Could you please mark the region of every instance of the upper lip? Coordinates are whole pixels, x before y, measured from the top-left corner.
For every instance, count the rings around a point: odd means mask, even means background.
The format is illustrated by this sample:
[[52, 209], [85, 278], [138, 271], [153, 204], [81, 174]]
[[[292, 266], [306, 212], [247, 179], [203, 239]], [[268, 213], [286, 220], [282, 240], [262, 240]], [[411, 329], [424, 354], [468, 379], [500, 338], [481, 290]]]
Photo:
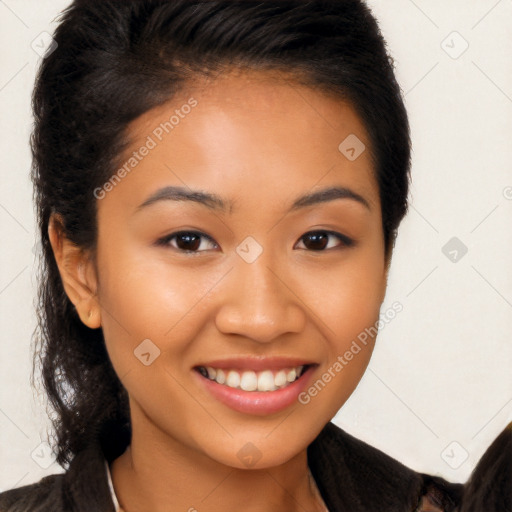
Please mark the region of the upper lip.
[[219, 359], [206, 362], [196, 365], [196, 367], [210, 367], [218, 369], [227, 369], [250, 370], [258, 371], [267, 370], [279, 370], [293, 367], [311, 365], [315, 363], [310, 360], [307, 360], [302, 358], [292, 357], [232, 357], [230, 358]]

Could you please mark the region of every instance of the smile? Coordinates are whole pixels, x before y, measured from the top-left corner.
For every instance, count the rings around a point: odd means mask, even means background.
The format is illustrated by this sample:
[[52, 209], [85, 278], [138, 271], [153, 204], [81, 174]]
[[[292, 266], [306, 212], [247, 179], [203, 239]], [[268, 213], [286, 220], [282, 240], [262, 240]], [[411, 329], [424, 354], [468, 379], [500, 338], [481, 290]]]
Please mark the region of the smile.
[[297, 404], [299, 394], [308, 386], [318, 365], [306, 359], [300, 359], [293, 357], [267, 357], [263, 358], [247, 357], [238, 357], [234, 358], [225, 358], [215, 361], [205, 361], [193, 367], [193, 373], [200, 388], [208, 395], [233, 410], [241, 413], [262, 416], [281, 412]]
[[202, 376], [221, 385], [249, 392], [270, 392], [279, 390], [287, 387], [298, 379], [304, 372], [307, 368], [303, 365], [286, 368], [278, 370], [271, 370], [269, 369], [261, 371], [228, 369], [215, 368], [208, 366], [201, 366], [196, 369]]

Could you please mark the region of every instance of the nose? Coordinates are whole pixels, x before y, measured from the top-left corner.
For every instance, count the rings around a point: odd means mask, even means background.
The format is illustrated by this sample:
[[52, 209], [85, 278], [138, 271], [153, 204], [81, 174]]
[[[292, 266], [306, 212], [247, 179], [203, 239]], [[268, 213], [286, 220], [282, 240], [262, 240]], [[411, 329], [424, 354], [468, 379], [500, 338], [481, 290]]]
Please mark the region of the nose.
[[261, 256], [255, 262], [250, 263], [240, 260], [229, 274], [228, 282], [226, 282], [221, 294], [222, 303], [216, 314], [216, 326], [223, 334], [236, 334], [263, 343], [267, 343], [287, 333], [298, 333], [304, 329], [306, 321], [306, 312], [299, 290], [294, 290], [293, 279], [289, 278], [289, 273], [284, 274], [277, 269], [271, 267], [265, 257]]

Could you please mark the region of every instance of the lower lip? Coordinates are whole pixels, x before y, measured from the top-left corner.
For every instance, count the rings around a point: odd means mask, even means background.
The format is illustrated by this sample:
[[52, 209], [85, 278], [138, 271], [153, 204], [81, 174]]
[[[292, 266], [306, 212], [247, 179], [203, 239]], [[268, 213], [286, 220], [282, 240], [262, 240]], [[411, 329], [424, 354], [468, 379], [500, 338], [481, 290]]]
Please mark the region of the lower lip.
[[314, 369], [314, 365], [312, 365], [296, 380], [284, 388], [274, 391], [262, 392], [254, 391], [250, 392], [220, 384], [203, 376], [198, 372], [193, 370], [204, 387], [218, 400], [232, 409], [239, 412], [256, 415], [267, 415], [279, 412], [287, 408], [298, 401], [299, 394], [305, 389], [309, 379]]

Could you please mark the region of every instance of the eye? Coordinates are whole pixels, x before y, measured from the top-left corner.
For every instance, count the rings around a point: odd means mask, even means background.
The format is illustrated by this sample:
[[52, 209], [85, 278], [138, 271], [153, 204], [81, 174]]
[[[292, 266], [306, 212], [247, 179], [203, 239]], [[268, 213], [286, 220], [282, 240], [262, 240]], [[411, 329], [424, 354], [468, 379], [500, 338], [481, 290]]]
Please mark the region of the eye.
[[215, 241], [210, 237], [204, 233], [192, 231], [180, 231], [166, 236], [158, 240], [156, 244], [160, 246], [170, 246], [176, 250], [191, 253], [195, 253], [202, 252], [209, 249], [214, 249], [218, 247]]
[[350, 247], [354, 245], [354, 241], [342, 234], [330, 231], [311, 231], [302, 236], [299, 240], [303, 245], [306, 250], [319, 251], [323, 251], [327, 249], [332, 249], [338, 247]]

